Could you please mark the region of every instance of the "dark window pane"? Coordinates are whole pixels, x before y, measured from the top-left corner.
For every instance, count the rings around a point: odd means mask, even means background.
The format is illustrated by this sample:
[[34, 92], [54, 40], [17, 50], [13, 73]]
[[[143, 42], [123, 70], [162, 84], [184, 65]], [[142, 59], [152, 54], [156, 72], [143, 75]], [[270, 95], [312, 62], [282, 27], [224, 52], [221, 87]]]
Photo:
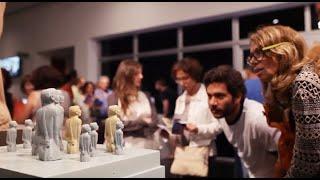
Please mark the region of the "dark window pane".
[[157, 110], [161, 112], [162, 107], [161, 103], [159, 99], [159, 93], [155, 90], [154, 85], [155, 81], [160, 78], [164, 78], [167, 82], [169, 87], [176, 91], [177, 91], [177, 86], [175, 82], [171, 77], [171, 69], [173, 65], [176, 61], [178, 56], [174, 55], [167, 55], [165, 56], [160, 56], [154, 57], [142, 58], [138, 61], [143, 65], [143, 73], [144, 77], [142, 83], [142, 90], [147, 91], [152, 95], [155, 99]]
[[195, 25], [189, 26], [184, 27], [184, 45], [186, 46], [200, 44], [215, 42], [219, 42], [229, 40], [233, 39], [232, 38], [232, 33], [231, 20], [221, 20], [223, 21], [219, 21], [202, 24]]
[[216, 50], [206, 51], [191, 53], [187, 53], [183, 56], [186, 57], [192, 57], [198, 59], [201, 64], [203, 67], [203, 74], [212, 68], [223, 64], [231, 65], [232, 67], [232, 58], [233, 58], [232, 54], [232, 50], [231, 48], [229, 49], [220, 49]]
[[110, 79], [111, 80], [110, 85], [112, 85], [112, 81], [114, 77], [117, 70], [119, 63], [120, 65], [121, 60], [115, 60], [117, 61], [102, 62], [101, 67], [102, 65], [101, 74], [103, 75], [107, 75]]
[[320, 3], [316, 3], [316, 4], [311, 5], [311, 13], [312, 29], [320, 29], [318, 23], [320, 20]]
[[139, 51], [143, 52], [144, 51], [160, 50], [161, 49], [176, 48], [177, 46], [177, 31], [176, 29], [173, 29], [169, 30], [155, 32], [152, 32], [139, 35]]
[[256, 14], [242, 17], [239, 19], [240, 25], [240, 38], [248, 38], [248, 34], [255, 31], [256, 30], [258, 26], [265, 25], [272, 25], [275, 23], [277, 24], [289, 26], [294, 29], [298, 31], [303, 31], [304, 29], [304, 7], [298, 7], [296, 8], [292, 8], [283, 10], [275, 11], [264, 13]]
[[102, 56], [111, 56], [121, 54], [128, 54], [133, 53], [133, 37], [131, 36], [125, 36], [127, 37], [122, 37], [113, 39], [105, 40], [101, 41], [101, 52]]

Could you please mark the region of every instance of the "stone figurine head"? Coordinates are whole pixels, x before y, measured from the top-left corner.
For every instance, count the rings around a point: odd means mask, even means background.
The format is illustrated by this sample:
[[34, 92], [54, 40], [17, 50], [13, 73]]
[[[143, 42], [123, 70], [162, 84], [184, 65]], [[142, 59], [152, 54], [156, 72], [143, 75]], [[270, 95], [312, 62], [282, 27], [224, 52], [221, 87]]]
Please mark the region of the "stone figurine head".
[[31, 119], [27, 119], [26, 121], [25, 119], [25, 125], [28, 126], [33, 126], [33, 123]]
[[70, 106], [69, 109], [69, 117], [77, 116], [81, 116], [81, 110], [79, 106], [77, 105], [73, 106]]
[[111, 116], [118, 115], [119, 116], [121, 111], [120, 107], [117, 105], [111, 105], [110, 107], [109, 105], [108, 111], [108, 115]]
[[81, 131], [82, 129], [82, 133], [90, 132], [91, 130], [91, 128], [89, 124], [83, 124], [82, 127]]
[[94, 131], [98, 130], [99, 127], [97, 123], [95, 122], [91, 123], [90, 124], [91, 130]]
[[117, 121], [116, 125], [116, 129], [123, 129], [124, 127], [124, 125], [122, 121]]
[[41, 99], [42, 105], [46, 105], [54, 102], [55, 98], [56, 89], [52, 88], [47, 88], [49, 89], [45, 89], [41, 91]]
[[17, 122], [15, 121], [10, 121], [9, 124], [9, 128], [16, 127], [17, 127]]

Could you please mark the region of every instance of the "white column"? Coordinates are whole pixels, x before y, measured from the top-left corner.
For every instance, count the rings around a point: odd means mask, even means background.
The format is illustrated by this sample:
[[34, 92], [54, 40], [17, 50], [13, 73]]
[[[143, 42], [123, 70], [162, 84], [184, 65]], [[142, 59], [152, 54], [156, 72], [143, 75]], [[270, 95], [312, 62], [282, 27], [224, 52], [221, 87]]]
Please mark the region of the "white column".
[[85, 41], [80, 41], [75, 47], [75, 68], [77, 71], [79, 76], [83, 76], [86, 80], [96, 82], [98, 78], [101, 74], [101, 65], [99, 61], [100, 53], [100, 46], [98, 42], [94, 40], [90, 39]]
[[239, 19], [237, 18], [233, 18], [232, 21], [232, 38], [233, 44], [232, 48], [233, 52], [233, 68], [241, 72], [243, 69], [243, 59], [241, 55], [242, 51], [240, 47], [239, 40], [240, 38], [239, 33], [240, 35]]

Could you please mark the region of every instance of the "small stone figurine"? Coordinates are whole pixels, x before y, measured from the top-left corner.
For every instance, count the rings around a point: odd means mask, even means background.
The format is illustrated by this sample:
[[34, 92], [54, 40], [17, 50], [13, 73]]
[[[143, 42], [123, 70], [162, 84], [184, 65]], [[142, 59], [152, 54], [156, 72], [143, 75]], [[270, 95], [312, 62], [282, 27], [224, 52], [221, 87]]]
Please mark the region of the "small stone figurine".
[[123, 154], [124, 141], [123, 138], [123, 133], [122, 129], [124, 128], [124, 125], [121, 120], [117, 121], [116, 125], [115, 138], [115, 154], [119, 155]]
[[33, 123], [31, 119], [27, 119], [26, 121], [25, 119], [25, 126], [23, 130], [22, 137], [23, 144], [23, 148], [31, 148], [32, 135]]
[[119, 117], [120, 115], [120, 107], [117, 105], [113, 105], [108, 107], [108, 113], [109, 117], [105, 120], [105, 141], [107, 152], [111, 152], [114, 153], [115, 151], [115, 143], [114, 145], [115, 139], [114, 137], [116, 129], [116, 125], [117, 121], [120, 121]]
[[61, 113], [63, 113], [60, 108], [56, 106], [54, 99], [58, 96], [58, 91], [52, 87], [48, 89], [42, 90], [40, 95], [41, 99], [42, 107], [36, 111], [36, 133], [35, 135], [38, 140], [38, 148], [37, 152], [39, 156], [39, 160], [46, 161], [52, 161], [62, 159], [62, 153], [60, 149], [60, 132], [62, 123], [61, 122]]
[[82, 126], [82, 133], [80, 137], [80, 147], [79, 145], [80, 151], [80, 162], [86, 162], [90, 161], [90, 153], [92, 150], [91, 138], [89, 132], [90, 134], [91, 129], [89, 124], [85, 124], [83, 125]]
[[32, 139], [31, 143], [32, 149], [31, 154], [32, 152], [32, 156], [34, 156], [38, 155], [38, 147], [39, 147], [38, 143], [39, 141], [37, 135], [36, 137], [36, 133], [35, 129], [36, 129], [35, 127], [34, 130], [32, 132]]
[[91, 138], [92, 150], [90, 156], [91, 154], [91, 157], [95, 156], [95, 153], [98, 140], [98, 135], [97, 131], [99, 128], [98, 124], [95, 121], [94, 123], [90, 123], [91, 130], [90, 134]]
[[78, 117], [81, 116], [81, 112], [80, 107], [76, 105], [77, 106], [73, 106], [69, 107], [69, 119], [66, 120], [65, 129], [65, 138], [68, 143], [67, 146], [67, 153], [69, 154], [73, 154], [79, 152], [79, 143], [81, 131], [81, 128], [82, 120]]
[[59, 115], [58, 120], [60, 129], [58, 131], [59, 135], [58, 142], [59, 140], [60, 151], [64, 152], [64, 148], [62, 140], [62, 132], [61, 128], [63, 127], [64, 117], [64, 109], [62, 105], [64, 103], [64, 99], [63, 92], [60, 90], [56, 90], [56, 94], [55, 92], [53, 99], [55, 105], [56, 105], [60, 112], [58, 113]]
[[8, 128], [6, 138], [7, 148], [8, 152], [16, 152], [16, 146], [17, 132], [17, 128], [16, 130], [17, 125], [16, 121], [10, 121], [9, 124], [9, 130]]

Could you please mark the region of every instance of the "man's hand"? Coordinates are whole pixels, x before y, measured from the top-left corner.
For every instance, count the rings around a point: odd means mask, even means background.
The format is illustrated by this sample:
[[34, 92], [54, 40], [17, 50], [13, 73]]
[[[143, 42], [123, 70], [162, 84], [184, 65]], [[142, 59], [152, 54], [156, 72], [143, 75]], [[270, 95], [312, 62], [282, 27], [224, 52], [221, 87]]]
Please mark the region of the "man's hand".
[[198, 132], [198, 128], [196, 124], [191, 123], [187, 123], [186, 126], [186, 130], [190, 131], [189, 132], [197, 134]]

